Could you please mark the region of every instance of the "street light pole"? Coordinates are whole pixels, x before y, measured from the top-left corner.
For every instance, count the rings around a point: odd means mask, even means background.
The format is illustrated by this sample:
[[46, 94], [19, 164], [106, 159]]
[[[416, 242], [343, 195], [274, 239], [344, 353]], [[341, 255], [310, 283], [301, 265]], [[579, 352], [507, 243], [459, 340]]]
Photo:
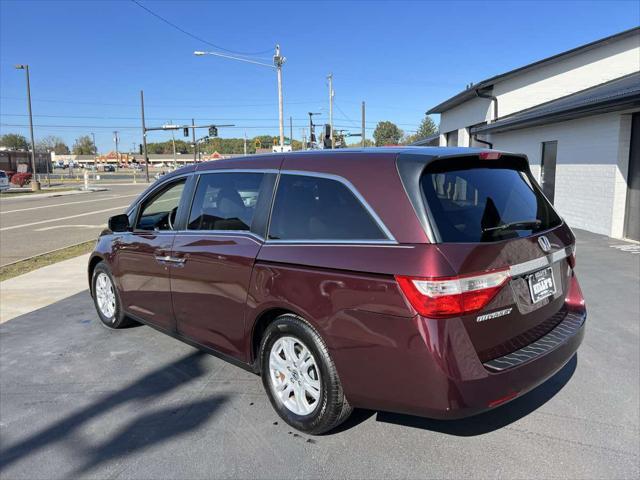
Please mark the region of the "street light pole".
[[197, 56], [211, 55], [229, 59], [276, 69], [277, 73], [278, 93], [279, 117], [279, 124], [280, 144], [281, 150], [283, 150], [284, 144], [284, 123], [283, 100], [282, 75], [282, 66], [286, 61], [286, 57], [282, 56], [280, 50], [280, 45], [275, 45], [275, 53], [273, 57], [273, 65], [249, 59], [237, 57], [236, 56], [217, 52], [199, 51], [194, 51], [193, 54]]
[[40, 182], [38, 182], [36, 178], [35, 151], [35, 144], [33, 126], [32, 111], [30, 87], [29, 65], [25, 64], [16, 65], [16, 69], [20, 69], [25, 70], [26, 74], [27, 98], [28, 109], [30, 129], [31, 147], [31, 164], [32, 172], [31, 189], [34, 191], [40, 191]]
[[279, 45], [276, 45], [275, 54], [273, 58], [274, 64], [277, 70], [278, 91], [279, 107], [279, 123], [280, 145], [280, 151], [282, 152], [284, 149], [284, 124], [283, 101], [282, 78], [282, 66], [286, 59], [280, 55], [280, 49]]

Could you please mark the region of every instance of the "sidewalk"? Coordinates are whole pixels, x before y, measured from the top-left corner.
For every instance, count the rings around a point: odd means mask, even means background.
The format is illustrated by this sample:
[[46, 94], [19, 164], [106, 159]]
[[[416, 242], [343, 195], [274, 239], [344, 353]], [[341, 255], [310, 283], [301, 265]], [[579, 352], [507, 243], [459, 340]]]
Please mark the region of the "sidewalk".
[[87, 270], [88, 254], [73, 258], [41, 268], [17, 277], [0, 282], [0, 324], [24, 314], [29, 313], [64, 299], [84, 290], [88, 289]]

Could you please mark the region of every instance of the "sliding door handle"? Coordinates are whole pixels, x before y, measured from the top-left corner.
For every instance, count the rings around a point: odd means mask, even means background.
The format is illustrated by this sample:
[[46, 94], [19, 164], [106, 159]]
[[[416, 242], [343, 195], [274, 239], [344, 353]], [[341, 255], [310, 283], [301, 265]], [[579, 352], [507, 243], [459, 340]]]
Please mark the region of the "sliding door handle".
[[174, 257], [167, 255], [165, 256], [155, 256], [155, 260], [160, 263], [168, 263], [172, 264], [181, 265], [185, 263], [186, 262], [186, 258], [182, 258]]

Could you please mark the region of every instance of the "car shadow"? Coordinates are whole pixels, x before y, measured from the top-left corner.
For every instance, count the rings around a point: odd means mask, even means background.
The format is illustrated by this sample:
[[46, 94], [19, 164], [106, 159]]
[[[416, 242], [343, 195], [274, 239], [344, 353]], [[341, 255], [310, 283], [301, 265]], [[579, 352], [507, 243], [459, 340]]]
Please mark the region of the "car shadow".
[[61, 419], [49, 426], [12, 445], [3, 445], [0, 449], [0, 473], [13, 463], [49, 447], [54, 443], [65, 442], [72, 444], [76, 452], [85, 456], [86, 460], [74, 476], [85, 472], [104, 462], [114, 458], [129, 455], [151, 444], [159, 443], [197, 428], [203, 422], [209, 418], [229, 399], [223, 395], [216, 395], [178, 406], [150, 412], [146, 411], [138, 417], [134, 418], [111, 438], [98, 445], [88, 445], [82, 438], [82, 427], [122, 406], [133, 402], [142, 403], [159, 398], [186, 386], [208, 372], [204, 362], [207, 355], [201, 352], [194, 352], [150, 372], [121, 389], [106, 395], [87, 406]]
[[526, 394], [502, 406], [478, 415], [464, 419], [452, 420], [437, 420], [408, 415], [385, 412], [377, 412], [376, 421], [427, 430], [457, 436], [469, 437], [485, 434], [502, 428], [524, 417], [539, 408], [551, 399], [566, 385], [573, 375], [577, 366], [577, 352], [565, 366], [545, 382]]

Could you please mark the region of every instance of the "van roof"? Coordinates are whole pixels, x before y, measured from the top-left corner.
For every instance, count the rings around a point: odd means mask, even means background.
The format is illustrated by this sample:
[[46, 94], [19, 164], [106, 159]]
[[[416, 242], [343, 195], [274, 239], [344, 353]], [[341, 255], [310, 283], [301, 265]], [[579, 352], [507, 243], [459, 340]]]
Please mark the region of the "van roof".
[[[393, 158], [400, 154], [424, 155], [426, 157], [438, 157], [461, 156], [477, 154], [484, 152], [497, 151], [482, 148], [411, 146], [395, 146], [391, 147], [354, 148], [330, 150], [309, 150], [279, 153], [281, 152], [254, 155], [202, 162], [197, 165], [197, 170], [205, 170], [213, 168], [217, 166], [228, 168], [233, 166], [242, 167], [243, 163], [249, 161], [254, 162], [261, 159], [268, 160], [272, 160], [276, 158], [309, 157], [309, 161], [322, 161], [323, 158], [336, 156], [343, 157], [356, 156], [361, 157], [361, 154], [386, 156]], [[509, 152], [502, 152], [500, 153], [506, 154]]]

